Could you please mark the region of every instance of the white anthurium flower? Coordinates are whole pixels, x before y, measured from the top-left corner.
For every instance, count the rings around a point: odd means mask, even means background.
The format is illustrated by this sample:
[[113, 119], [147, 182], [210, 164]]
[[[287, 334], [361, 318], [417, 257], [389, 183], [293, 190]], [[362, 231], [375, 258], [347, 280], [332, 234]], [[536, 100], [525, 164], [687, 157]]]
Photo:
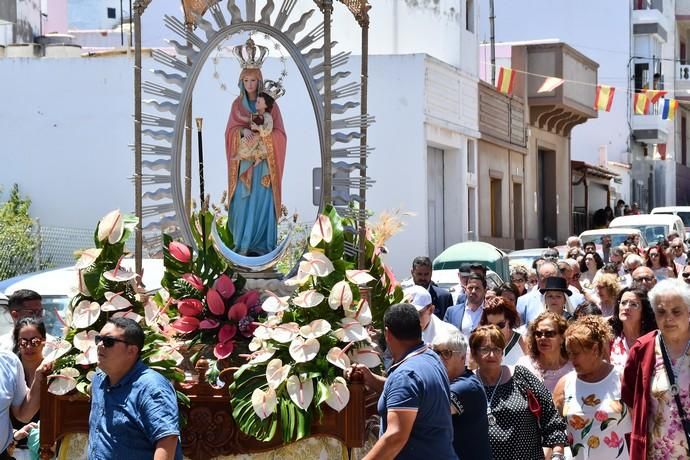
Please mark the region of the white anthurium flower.
[[336, 283], [331, 290], [328, 300], [330, 308], [334, 310], [342, 306], [344, 309], [348, 309], [352, 305], [353, 299], [353, 295], [352, 290], [348, 282], [343, 280]]
[[311, 308], [319, 305], [325, 298], [325, 296], [315, 290], [308, 290], [300, 292], [293, 300], [293, 303], [298, 306], [304, 308]]
[[80, 365], [87, 366], [91, 364], [97, 363], [98, 359], [97, 346], [92, 346], [94, 347], [89, 348], [85, 351], [79, 354], [75, 358], [75, 364]]
[[350, 357], [353, 362], [364, 365], [369, 368], [375, 368], [379, 366], [381, 362], [380, 356], [376, 351], [369, 347], [363, 347], [361, 348], [353, 349], [350, 353]]
[[369, 337], [368, 333], [362, 324], [354, 318], [342, 318], [341, 323], [342, 327], [334, 332], [335, 336], [340, 340], [344, 342], [349, 342], [367, 340]]
[[335, 270], [331, 260], [322, 253], [317, 251], [314, 251], [303, 254], [304, 259], [299, 265], [299, 270], [314, 276], [321, 277], [327, 276]]
[[350, 397], [350, 393], [346, 381], [341, 377], [336, 377], [333, 383], [329, 387], [329, 392], [328, 397], [325, 402], [332, 408], [338, 412], [341, 412], [348, 404]]
[[93, 264], [100, 255], [102, 251], [102, 249], [95, 248], [91, 248], [86, 250], [81, 253], [80, 257], [75, 264], [75, 267], [78, 271], [86, 268]]
[[260, 388], [256, 388], [252, 394], [251, 400], [253, 409], [259, 418], [263, 420], [270, 416], [275, 410], [277, 406], [277, 397], [275, 391], [270, 388], [264, 392]]
[[350, 318], [354, 318], [364, 326], [369, 325], [372, 321], [372, 313], [368, 303], [365, 299], [361, 299], [356, 309], [345, 309], [345, 316]]
[[253, 353], [251, 358], [248, 362], [250, 364], [254, 364], [263, 363], [270, 360], [276, 352], [276, 348], [269, 346], [264, 348]]
[[288, 309], [289, 305], [288, 301], [290, 296], [279, 297], [269, 291], [265, 291], [268, 295], [268, 296], [261, 306], [263, 310], [268, 313], [277, 313]]
[[291, 399], [297, 406], [306, 411], [311, 404], [314, 394], [313, 380], [310, 378], [306, 378], [306, 375], [302, 374], [305, 376], [292, 375], [288, 378], [286, 388]]
[[124, 297], [119, 294], [110, 292], [105, 293], [106, 302], [102, 305], [101, 310], [104, 311], [115, 311], [122, 310], [128, 308], [132, 306], [131, 302]]
[[120, 267], [107, 272], [103, 273], [103, 277], [112, 282], [120, 283], [123, 282], [128, 282], [133, 280], [137, 277], [136, 273], [125, 269]]
[[291, 369], [291, 367], [289, 364], [283, 365], [282, 360], [277, 358], [271, 360], [268, 364], [266, 370], [266, 377], [269, 387], [275, 390], [287, 379]]
[[77, 270], [76, 275], [77, 273], [77, 279], [76, 292], [83, 294], [81, 295], [89, 296], [91, 295], [89, 290], [84, 279], [84, 270]]
[[71, 350], [72, 346], [69, 342], [63, 339], [59, 338], [55, 338], [55, 339], [47, 341], [44, 346], [43, 353], [43, 362], [51, 362], [56, 360]]
[[309, 243], [312, 247], [318, 245], [322, 240], [329, 244], [332, 240], [333, 234], [333, 229], [331, 221], [329, 217], [325, 215], [321, 214], [318, 217], [311, 230]]
[[165, 360], [174, 360], [177, 366], [184, 360], [184, 356], [180, 353], [174, 347], [170, 345], [164, 345], [149, 357], [150, 362], [157, 362]]
[[249, 351], [253, 352], [258, 350], [262, 348], [264, 345], [264, 341], [260, 339], [257, 337], [253, 337], [248, 346]]
[[302, 266], [300, 262], [300, 264], [297, 275], [284, 281], [285, 286], [301, 286], [309, 280], [311, 275], [307, 271], [302, 270]]
[[277, 325], [272, 329], [270, 338], [278, 342], [283, 343], [287, 343], [292, 341], [299, 333], [299, 325], [295, 322], [290, 322]]
[[267, 340], [271, 339], [274, 327], [280, 324], [281, 318], [277, 316], [270, 316], [254, 330], [253, 335], [261, 340]]
[[98, 225], [98, 229], [97, 236], [99, 241], [103, 242], [107, 241], [111, 244], [116, 244], [122, 238], [124, 231], [124, 221], [119, 209], [112, 211], [102, 218]]
[[73, 327], [81, 329], [89, 327], [98, 320], [101, 312], [101, 307], [99, 303], [86, 300], [81, 300], [73, 310], [71, 323]]
[[348, 356], [340, 347], [334, 347], [329, 350], [326, 357], [327, 361], [335, 366], [345, 370], [349, 368], [351, 364]]
[[319, 351], [320, 347], [318, 340], [311, 338], [307, 339], [297, 336], [292, 342], [289, 347], [289, 353], [296, 362], [301, 363], [310, 361], [315, 358]]
[[79, 371], [71, 367], [60, 369], [59, 373], [47, 377], [51, 380], [48, 390], [51, 393], [57, 395], [64, 395], [76, 388], [77, 383], [76, 379], [79, 375]]
[[74, 335], [73, 340], [73, 344], [75, 348], [83, 352], [87, 351], [91, 348], [96, 348], [95, 338], [98, 334], [98, 332], [94, 330], [87, 331], [82, 331]]
[[303, 337], [308, 338], [317, 338], [322, 336], [326, 334], [331, 331], [331, 326], [329, 322], [325, 320], [321, 319], [316, 319], [311, 322], [307, 325], [300, 327], [300, 333]]
[[359, 285], [363, 285], [368, 283], [371, 281], [375, 280], [375, 278], [369, 274], [368, 270], [346, 270], [346, 276], [348, 280], [354, 284]]
[[125, 318], [131, 319], [136, 322], [139, 323], [143, 318], [143, 317], [132, 311], [118, 311], [112, 315], [112, 318], [124, 317]]
[[96, 373], [95, 371], [91, 370], [86, 375], [86, 379], [90, 382], [92, 382], [94, 377], [95, 377]]
[[157, 303], [150, 297], [144, 305], [144, 314], [145, 322], [147, 326], [151, 327], [158, 324], [161, 317], [166, 315], [161, 315], [162, 309], [160, 309]]

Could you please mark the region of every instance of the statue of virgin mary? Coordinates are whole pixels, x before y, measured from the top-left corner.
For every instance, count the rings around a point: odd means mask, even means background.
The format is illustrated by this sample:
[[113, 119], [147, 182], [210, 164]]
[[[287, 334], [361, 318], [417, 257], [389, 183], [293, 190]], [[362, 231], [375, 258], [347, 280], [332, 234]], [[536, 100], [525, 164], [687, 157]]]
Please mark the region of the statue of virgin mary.
[[[228, 174], [228, 201], [229, 205], [228, 228], [232, 235], [234, 243], [234, 251], [240, 254], [250, 256], [259, 256], [271, 252], [277, 246], [277, 226], [282, 207], [281, 190], [286, 151], [287, 139], [280, 110], [274, 100], [277, 95], [265, 90], [261, 67], [268, 53], [268, 48], [253, 43], [251, 38], [244, 44], [234, 48], [233, 52], [240, 62], [241, 68], [238, 85], [240, 95], [233, 101], [225, 133], [225, 140]], [[262, 107], [257, 108], [257, 100], [263, 104], [268, 98], [273, 99], [272, 107], [267, 111], [272, 119], [272, 130], [268, 134], [263, 130], [253, 131], [251, 127], [256, 126], [257, 113]], [[261, 155], [250, 158], [243, 158], [240, 153], [242, 143], [255, 143], [262, 142]]]

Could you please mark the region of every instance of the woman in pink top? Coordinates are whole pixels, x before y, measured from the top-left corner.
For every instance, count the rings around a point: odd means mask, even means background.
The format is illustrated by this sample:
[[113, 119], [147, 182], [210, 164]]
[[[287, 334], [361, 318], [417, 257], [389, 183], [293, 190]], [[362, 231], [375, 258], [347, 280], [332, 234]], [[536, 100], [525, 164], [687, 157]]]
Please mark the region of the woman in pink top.
[[573, 368], [568, 359], [565, 349], [565, 335], [568, 325], [562, 315], [547, 311], [539, 315], [528, 327], [527, 338], [528, 355], [521, 357], [516, 363], [527, 368], [542, 381], [552, 393], [560, 378], [572, 370]]

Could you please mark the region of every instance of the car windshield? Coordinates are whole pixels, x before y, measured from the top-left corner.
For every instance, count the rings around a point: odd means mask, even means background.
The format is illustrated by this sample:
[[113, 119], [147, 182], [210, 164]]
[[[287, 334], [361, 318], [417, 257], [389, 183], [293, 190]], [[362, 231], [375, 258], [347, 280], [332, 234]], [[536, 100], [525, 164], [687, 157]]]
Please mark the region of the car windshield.
[[655, 244], [658, 240], [666, 237], [667, 229], [666, 225], [659, 225], [650, 224], [646, 225], [630, 225], [630, 227], [635, 228], [640, 230], [649, 244]]
[[[629, 234], [607, 234], [611, 237], [612, 247], [620, 246], [622, 244], [632, 235]], [[602, 244], [602, 237], [605, 235], [599, 234], [594, 234], [590, 235], [582, 235], [581, 238], [582, 244], [593, 242], [597, 244]]]
[[[676, 215], [681, 218], [685, 227], [690, 227], [690, 212], [677, 212]], [[657, 212], [654, 214], [673, 215], [674, 213], [670, 211], [665, 211], [663, 212]]]

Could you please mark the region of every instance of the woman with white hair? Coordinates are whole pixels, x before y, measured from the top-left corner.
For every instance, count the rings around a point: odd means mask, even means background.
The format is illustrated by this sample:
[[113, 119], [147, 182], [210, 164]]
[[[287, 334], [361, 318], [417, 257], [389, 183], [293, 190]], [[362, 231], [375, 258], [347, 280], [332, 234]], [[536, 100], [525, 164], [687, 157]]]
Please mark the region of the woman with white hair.
[[446, 368], [450, 382], [451, 410], [454, 433], [453, 445], [456, 453], [460, 459], [473, 459], [482, 460], [491, 458], [488, 430], [487, 402], [483, 387], [476, 375], [466, 367], [466, 359], [468, 344], [463, 334], [453, 324], [435, 337], [431, 348], [436, 352]]
[[648, 295], [659, 329], [640, 337], [630, 350], [623, 377], [622, 398], [631, 410], [633, 421], [630, 448], [630, 459], [686, 459], [690, 457], [690, 361], [690, 288], [683, 281], [676, 279], [667, 279], [658, 282]]

